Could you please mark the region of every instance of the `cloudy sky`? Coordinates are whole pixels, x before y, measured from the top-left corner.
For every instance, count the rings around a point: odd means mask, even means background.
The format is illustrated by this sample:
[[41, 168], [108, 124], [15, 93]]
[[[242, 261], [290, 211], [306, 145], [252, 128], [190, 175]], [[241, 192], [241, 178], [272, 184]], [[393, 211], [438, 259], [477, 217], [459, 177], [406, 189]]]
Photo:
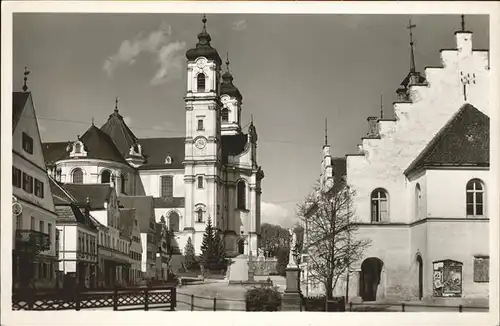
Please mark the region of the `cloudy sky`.
[[[384, 116], [391, 117], [395, 91], [409, 70], [408, 15], [255, 15], [209, 14], [207, 26], [213, 45], [224, 59], [228, 51], [235, 83], [244, 96], [243, 125], [248, 125], [252, 113], [259, 136], [258, 157], [266, 175], [263, 181], [263, 221], [284, 225], [293, 223], [296, 206], [311, 189], [320, 174], [321, 149], [324, 139], [324, 120], [328, 117], [328, 139], [335, 157], [355, 152], [356, 146], [367, 131], [366, 117], [380, 114], [380, 94], [384, 95]], [[43, 141], [63, 141], [75, 138], [89, 127], [93, 118], [100, 127], [114, 108], [115, 97], [119, 97], [120, 111], [137, 137], [184, 136], [185, 116], [183, 97], [186, 90], [186, 50], [195, 46], [201, 27], [201, 14], [14, 14], [14, 90], [21, 90], [24, 65], [30, 65], [29, 87], [33, 93]], [[439, 49], [455, 47], [454, 31], [460, 29], [460, 15], [418, 15], [410, 17], [416, 26], [414, 32], [417, 69], [440, 64]], [[466, 16], [467, 29], [474, 32], [473, 43], [475, 48], [489, 48], [488, 18], [484, 16]]]

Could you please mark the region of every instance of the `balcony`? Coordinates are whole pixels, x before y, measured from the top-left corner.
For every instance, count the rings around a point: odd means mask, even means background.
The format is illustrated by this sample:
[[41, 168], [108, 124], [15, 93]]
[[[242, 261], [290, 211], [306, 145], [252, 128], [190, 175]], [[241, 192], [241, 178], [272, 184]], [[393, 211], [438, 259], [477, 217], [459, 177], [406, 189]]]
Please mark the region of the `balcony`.
[[37, 254], [44, 251], [49, 250], [51, 245], [49, 235], [38, 231], [30, 230], [16, 230], [16, 249], [18, 250], [30, 252]]

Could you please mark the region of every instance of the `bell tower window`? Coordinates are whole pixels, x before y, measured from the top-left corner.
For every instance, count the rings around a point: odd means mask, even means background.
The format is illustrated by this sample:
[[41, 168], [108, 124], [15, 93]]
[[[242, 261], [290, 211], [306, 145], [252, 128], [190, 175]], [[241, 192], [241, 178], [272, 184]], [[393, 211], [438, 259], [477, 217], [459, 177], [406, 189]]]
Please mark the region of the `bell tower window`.
[[204, 73], [201, 73], [197, 75], [197, 91], [200, 92], [205, 92], [206, 88], [206, 77]]
[[221, 113], [223, 123], [224, 122], [228, 122], [229, 118], [229, 110], [226, 108], [224, 108]]

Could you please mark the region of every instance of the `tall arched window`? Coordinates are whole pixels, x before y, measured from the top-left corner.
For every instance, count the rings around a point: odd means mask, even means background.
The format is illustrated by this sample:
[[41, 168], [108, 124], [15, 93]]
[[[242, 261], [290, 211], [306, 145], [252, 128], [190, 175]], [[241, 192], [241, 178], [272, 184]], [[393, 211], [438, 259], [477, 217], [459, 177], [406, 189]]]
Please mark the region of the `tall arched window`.
[[422, 206], [421, 199], [421, 188], [419, 184], [420, 183], [417, 183], [415, 189], [415, 218], [417, 219], [421, 218], [421, 204]]
[[388, 221], [388, 196], [386, 191], [382, 188], [378, 188], [373, 191], [371, 195], [371, 221], [374, 222]]
[[484, 216], [484, 202], [485, 196], [484, 185], [482, 181], [478, 179], [472, 179], [467, 183], [466, 188], [466, 206], [467, 216]]
[[83, 182], [83, 172], [80, 168], [76, 168], [78, 169], [73, 170], [72, 175], [72, 182], [78, 184], [82, 184]]
[[227, 122], [229, 118], [229, 110], [227, 108], [223, 108], [221, 112], [222, 120], [223, 122]]
[[169, 217], [169, 230], [175, 232], [179, 232], [179, 216], [176, 212], [172, 212]]
[[101, 174], [101, 183], [110, 183], [111, 178], [111, 174], [109, 170], [104, 170]]
[[205, 81], [206, 79], [205, 74], [201, 73], [200, 72], [197, 76], [197, 91], [200, 92], [205, 92], [206, 87], [205, 85]]
[[237, 201], [238, 199], [237, 205], [238, 209], [246, 209], [246, 185], [245, 181], [239, 181], [237, 184]]
[[121, 174], [121, 191], [122, 193], [126, 193], [125, 189], [126, 187], [126, 176], [125, 174]]

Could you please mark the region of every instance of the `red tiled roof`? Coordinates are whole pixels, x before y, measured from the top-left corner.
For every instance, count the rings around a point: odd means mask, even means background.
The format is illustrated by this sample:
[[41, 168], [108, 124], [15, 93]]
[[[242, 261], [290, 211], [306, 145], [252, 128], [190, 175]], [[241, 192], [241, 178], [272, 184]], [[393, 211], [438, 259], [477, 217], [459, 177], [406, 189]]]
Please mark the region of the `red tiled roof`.
[[436, 135], [405, 171], [405, 174], [430, 167], [443, 166], [478, 166], [489, 167], [489, 117], [470, 104], [465, 104], [445, 125]]

